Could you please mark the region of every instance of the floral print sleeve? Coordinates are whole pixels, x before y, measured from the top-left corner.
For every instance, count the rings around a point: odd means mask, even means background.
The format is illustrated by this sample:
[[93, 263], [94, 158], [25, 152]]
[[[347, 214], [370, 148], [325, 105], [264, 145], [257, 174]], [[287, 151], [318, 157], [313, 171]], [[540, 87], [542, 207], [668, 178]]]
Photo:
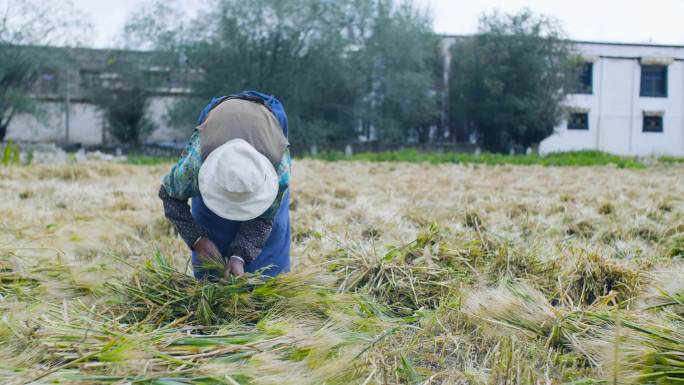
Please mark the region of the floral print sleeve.
[[280, 207], [283, 197], [289, 186], [291, 167], [291, 158], [289, 149], [286, 149], [282, 159], [276, 169], [279, 180], [279, 189], [278, 194], [274, 202], [265, 213], [260, 216], [259, 218], [267, 220], [273, 220], [275, 217]]
[[159, 196], [163, 203], [165, 215], [169, 220], [173, 222], [181, 237], [192, 250], [200, 237], [207, 237], [208, 231], [194, 221], [188, 201], [191, 197], [199, 195], [199, 190], [197, 178], [202, 162], [199, 131], [195, 131], [177, 163], [163, 179], [160, 187]]
[[195, 130], [190, 139], [178, 162], [162, 180], [162, 185], [170, 197], [181, 200], [186, 200], [194, 196], [199, 195], [198, 176], [203, 160], [201, 155], [200, 136], [199, 131]]

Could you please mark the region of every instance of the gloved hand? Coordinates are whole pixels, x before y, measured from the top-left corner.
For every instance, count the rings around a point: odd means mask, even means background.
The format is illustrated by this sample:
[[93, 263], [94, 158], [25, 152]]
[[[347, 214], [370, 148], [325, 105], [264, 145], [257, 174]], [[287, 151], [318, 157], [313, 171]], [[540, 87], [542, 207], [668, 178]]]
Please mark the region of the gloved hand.
[[203, 237], [198, 240], [194, 246], [194, 250], [198, 255], [201, 261], [208, 264], [219, 264], [222, 260], [222, 256], [216, 245], [209, 239], [205, 237]]
[[244, 275], [244, 261], [241, 257], [235, 256], [231, 256], [226, 267], [224, 274], [224, 278], [228, 279], [231, 274], [237, 277]]

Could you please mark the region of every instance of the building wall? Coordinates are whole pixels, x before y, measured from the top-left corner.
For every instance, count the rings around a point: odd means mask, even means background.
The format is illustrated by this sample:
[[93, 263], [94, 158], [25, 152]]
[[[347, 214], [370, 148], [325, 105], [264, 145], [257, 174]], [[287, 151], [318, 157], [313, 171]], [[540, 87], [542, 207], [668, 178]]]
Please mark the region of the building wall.
[[59, 142], [64, 140], [65, 136], [65, 125], [63, 104], [58, 102], [46, 102], [43, 106], [41, 116], [35, 116], [24, 114], [17, 115], [12, 120], [8, 128], [6, 139], [14, 141], [43, 142]]
[[[65, 103], [58, 101], [43, 102], [44, 113], [37, 117], [25, 114], [19, 115], [13, 119], [8, 129], [7, 139], [22, 142], [50, 142], [67, 143]], [[68, 143], [77, 143], [85, 145], [99, 145], [108, 141], [104, 132], [106, 123], [101, 114], [93, 104], [80, 102], [72, 102], [69, 117], [69, 134]], [[154, 123], [156, 127], [155, 131], [150, 134], [148, 140], [155, 142], [180, 141], [187, 140], [189, 130], [181, 130], [170, 127], [166, 121], [166, 113], [171, 106], [179, 98], [174, 96], [159, 96], [151, 98], [148, 109], [148, 116]]]
[[147, 140], [151, 142], [186, 142], [189, 138], [190, 134], [195, 127], [172, 127], [168, 124], [167, 117], [168, 111], [181, 99], [176, 96], [162, 96], [151, 98], [148, 109], [148, 117], [154, 122], [156, 129], [149, 136]]
[[[594, 61], [593, 84], [593, 95], [570, 95], [565, 103], [569, 110], [580, 109], [589, 112], [589, 130], [568, 130], [566, 120], [556, 129], [556, 133], [542, 142], [539, 149], [542, 154], [561, 151], [594, 149], [622, 155], [684, 155], [684, 116], [682, 112], [684, 108], [684, 47], [678, 47], [639, 45], [619, 45], [583, 43], [577, 45], [581, 53], [589, 60]], [[640, 97], [642, 60], [658, 60], [669, 61], [667, 80], [667, 97]], [[663, 113], [663, 133], [643, 132], [643, 118], [645, 113]]]
[[15, 141], [32, 142], [78, 143], [86, 145], [96, 145], [102, 143], [103, 135], [103, 122], [101, 115], [93, 105], [88, 103], [72, 103], [70, 108], [68, 141], [67, 138], [65, 102], [48, 101], [43, 103], [41, 114], [36, 117], [25, 114], [16, 116], [11, 122], [8, 128], [7, 139]]
[[[22, 114], [15, 117], [10, 124], [7, 130], [7, 139], [19, 142], [48, 142], [67, 143], [66, 115], [65, 104], [61, 102], [47, 101], [43, 103], [41, 113], [36, 116]], [[87, 145], [102, 144], [102, 131], [103, 125], [101, 115], [91, 103], [72, 103], [69, 118], [69, 143], [79, 143]]]
[[80, 103], [72, 103], [70, 112], [69, 137], [69, 142], [90, 145], [102, 144], [103, 138], [104, 121], [101, 113], [92, 104]]

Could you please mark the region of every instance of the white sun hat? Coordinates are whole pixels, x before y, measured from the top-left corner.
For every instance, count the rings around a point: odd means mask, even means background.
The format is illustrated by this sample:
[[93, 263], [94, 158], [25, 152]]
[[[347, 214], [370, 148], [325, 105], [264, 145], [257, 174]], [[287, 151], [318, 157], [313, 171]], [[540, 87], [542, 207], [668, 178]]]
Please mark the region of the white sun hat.
[[243, 139], [234, 139], [213, 150], [203, 163], [199, 171], [198, 182], [202, 199], [208, 208], [215, 214], [225, 219], [237, 221], [247, 221], [258, 217], [266, 211], [274, 202], [278, 192], [278, 179], [276, 171], [271, 162], [251, 145]]

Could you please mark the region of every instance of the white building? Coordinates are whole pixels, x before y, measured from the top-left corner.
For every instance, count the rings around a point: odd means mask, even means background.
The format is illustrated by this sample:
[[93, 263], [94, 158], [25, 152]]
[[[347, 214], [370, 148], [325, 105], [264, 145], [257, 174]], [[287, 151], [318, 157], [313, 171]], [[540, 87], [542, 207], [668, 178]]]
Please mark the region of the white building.
[[9, 124], [6, 139], [18, 142], [51, 142], [63, 144], [101, 145], [112, 142], [107, 133], [107, 121], [91, 99], [88, 92], [89, 84], [104, 79], [115, 79], [116, 75], [107, 71], [107, 63], [119, 60], [124, 60], [139, 64], [140, 70], [151, 76], [161, 76], [164, 80], [153, 90], [148, 100], [147, 117], [153, 124], [156, 129], [144, 140], [152, 142], [186, 141], [192, 127], [182, 130], [170, 126], [166, 118], [167, 113], [173, 104], [187, 96], [188, 92], [183, 81], [184, 77], [182, 73], [175, 73], [156, 63], [158, 55], [154, 53], [130, 51], [75, 48], [63, 49], [59, 48], [66, 58], [57, 68], [45, 67], [33, 87], [33, 95], [42, 102], [41, 113], [36, 116], [27, 114], [18, 114]]
[[539, 149], [541, 153], [575, 150], [598, 150], [623, 155], [684, 155], [684, 46], [673, 46], [642, 44], [628, 44], [577, 42], [577, 48], [586, 61], [581, 88], [567, 98], [568, 116], [561, 126], [556, 129], [556, 133], [542, 142]]

